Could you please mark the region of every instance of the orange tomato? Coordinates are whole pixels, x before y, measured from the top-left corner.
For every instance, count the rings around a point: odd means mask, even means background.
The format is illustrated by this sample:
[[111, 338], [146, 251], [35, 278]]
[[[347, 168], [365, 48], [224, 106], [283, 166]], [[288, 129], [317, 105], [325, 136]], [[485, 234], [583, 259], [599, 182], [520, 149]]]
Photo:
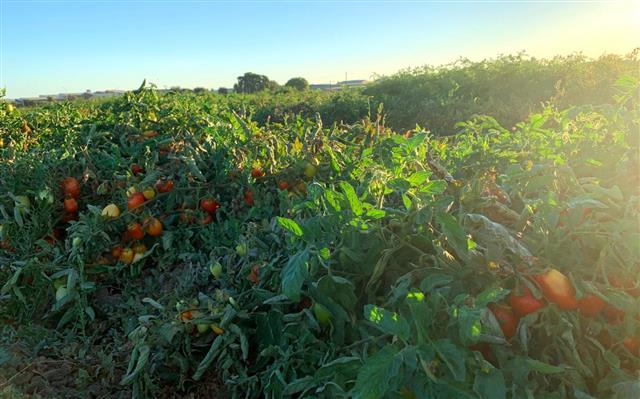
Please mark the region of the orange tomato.
[[132, 249], [133, 249], [134, 255], [137, 254], [144, 254], [147, 250], [147, 246], [141, 243], [137, 243], [139, 244], [135, 244]]
[[145, 201], [145, 196], [141, 193], [133, 193], [128, 199], [127, 203], [127, 207], [129, 210], [133, 210], [138, 208], [143, 205]]
[[260, 266], [258, 265], [254, 265], [251, 270], [250, 274], [249, 274], [248, 278], [252, 283], [257, 284], [259, 283], [259, 272]]
[[626, 314], [622, 311], [614, 306], [608, 304], [604, 307], [603, 312], [608, 321], [612, 325], [617, 325], [622, 323]]
[[78, 220], [78, 214], [76, 213], [66, 213], [62, 216], [61, 220], [64, 224], [65, 223], [75, 220]]
[[546, 299], [555, 304], [560, 308], [565, 310], [576, 309], [578, 306], [578, 302], [575, 296], [575, 290], [570, 281], [564, 274], [555, 269], [552, 269], [541, 275], [534, 276], [534, 280], [538, 283]]
[[520, 317], [524, 316], [537, 311], [545, 305], [544, 301], [542, 299], [538, 299], [534, 297], [529, 289], [525, 286], [521, 287], [522, 295], [518, 295], [514, 292], [512, 292], [509, 298], [509, 302], [512, 309], [514, 313]]
[[69, 214], [72, 214], [78, 211], [78, 204], [75, 198], [65, 198], [63, 205], [64, 209], [64, 211]]
[[578, 306], [580, 313], [586, 316], [592, 317], [597, 315], [606, 307], [606, 302], [601, 299], [595, 295], [591, 294], [587, 294], [578, 301]]
[[113, 248], [112, 247], [111, 253], [112, 257], [116, 259], [119, 259], [122, 254], [123, 250], [123, 247], [119, 245]]
[[152, 217], [148, 217], [150, 218], [145, 219], [144, 224], [146, 233], [150, 235], [151, 236], [158, 236], [162, 235], [163, 231], [163, 226], [159, 219]]
[[289, 183], [286, 181], [282, 181], [278, 183], [278, 188], [281, 190], [285, 190], [289, 187]]
[[206, 225], [210, 224], [213, 220], [213, 216], [209, 213], [208, 213], [200, 220], [200, 224], [202, 225]]
[[80, 196], [81, 188], [78, 180], [73, 177], [66, 177], [62, 182], [62, 187], [64, 194], [73, 198], [77, 198]]

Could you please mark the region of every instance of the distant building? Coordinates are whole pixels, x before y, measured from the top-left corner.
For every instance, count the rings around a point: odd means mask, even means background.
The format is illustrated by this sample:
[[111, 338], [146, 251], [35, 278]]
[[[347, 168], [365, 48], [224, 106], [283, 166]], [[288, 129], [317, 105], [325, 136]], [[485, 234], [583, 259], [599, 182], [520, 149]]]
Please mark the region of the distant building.
[[364, 86], [370, 82], [366, 80], [347, 80], [345, 81], [341, 81], [334, 84], [311, 84], [309, 89], [322, 90], [324, 91], [329, 90], [340, 90], [346, 87], [360, 87]]

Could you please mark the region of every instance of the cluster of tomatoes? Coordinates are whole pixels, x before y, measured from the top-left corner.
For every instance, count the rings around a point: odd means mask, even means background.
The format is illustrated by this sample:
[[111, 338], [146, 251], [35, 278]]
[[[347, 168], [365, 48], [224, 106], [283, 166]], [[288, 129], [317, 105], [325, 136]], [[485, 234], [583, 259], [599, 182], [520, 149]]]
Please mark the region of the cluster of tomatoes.
[[63, 203], [64, 214], [61, 221], [66, 222], [78, 219], [78, 208], [79, 208], [77, 200], [79, 199], [81, 191], [80, 183], [76, 178], [72, 177], [66, 177], [61, 184], [65, 197]]
[[[516, 333], [520, 318], [537, 311], [545, 306], [547, 301], [554, 304], [559, 308], [565, 310], [576, 310], [586, 317], [596, 317], [601, 314], [605, 317], [609, 324], [617, 325], [621, 323], [626, 315], [623, 311], [608, 303], [596, 295], [589, 293], [577, 300], [576, 292], [569, 278], [556, 269], [551, 269], [545, 273], [532, 276], [533, 281], [539, 286], [543, 298], [536, 298], [528, 287], [524, 286], [520, 288], [520, 293], [512, 292], [508, 298], [508, 304], [491, 305], [490, 309], [498, 322], [506, 339], [511, 339]], [[639, 355], [640, 343], [640, 337], [626, 337], [622, 343], [633, 355]], [[628, 293], [633, 296], [640, 296], [640, 290], [629, 288]], [[610, 283], [618, 288], [624, 287], [615, 285], [620, 283], [611, 276]]]

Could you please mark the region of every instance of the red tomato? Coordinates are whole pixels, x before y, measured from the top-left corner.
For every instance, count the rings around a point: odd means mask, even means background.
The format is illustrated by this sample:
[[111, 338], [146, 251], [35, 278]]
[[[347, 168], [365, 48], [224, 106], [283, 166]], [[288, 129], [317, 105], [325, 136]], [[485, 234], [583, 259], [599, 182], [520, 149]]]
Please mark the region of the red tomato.
[[623, 344], [627, 350], [636, 356], [640, 356], [640, 337], [627, 337], [623, 339]]
[[131, 165], [131, 172], [132, 172], [134, 176], [145, 172], [144, 168], [138, 164], [135, 164], [135, 163]]
[[141, 193], [133, 193], [128, 199], [127, 206], [129, 210], [133, 210], [138, 208], [143, 205], [145, 201], [145, 196]]
[[151, 217], [145, 219], [144, 224], [146, 233], [150, 235], [151, 236], [158, 236], [162, 235], [163, 231], [163, 226], [161, 222], [157, 218]]
[[127, 229], [127, 233], [130, 238], [134, 240], [141, 240], [144, 236], [144, 232], [142, 226], [138, 223], [133, 223], [129, 225]]
[[64, 210], [67, 214], [72, 214], [78, 211], [78, 206], [77, 202], [75, 198], [69, 198], [65, 199], [63, 204]]
[[490, 309], [496, 318], [499, 323], [501, 328], [504, 335], [507, 340], [511, 339], [515, 335], [519, 320], [517, 316], [508, 308], [503, 306], [499, 306], [491, 305]]
[[216, 201], [212, 199], [207, 198], [205, 199], [200, 200], [200, 208], [205, 211], [211, 213], [215, 213], [216, 211], [220, 206]]
[[244, 200], [247, 205], [252, 206], [254, 205], [253, 191], [246, 191], [244, 194]]
[[575, 296], [575, 290], [570, 281], [564, 274], [555, 269], [552, 269], [541, 275], [534, 276], [535, 281], [538, 283], [546, 299], [555, 304], [560, 308], [566, 310], [578, 308], [578, 302]]
[[278, 183], [278, 188], [281, 190], [285, 190], [289, 187], [289, 183], [286, 181], [282, 181]]
[[164, 193], [168, 192], [172, 190], [174, 184], [173, 180], [169, 179], [158, 179], [155, 184], [156, 191], [160, 193]]
[[523, 295], [516, 295], [515, 291], [512, 292], [509, 298], [509, 302], [512, 309], [514, 313], [520, 317], [533, 313], [542, 308], [545, 304], [543, 300], [535, 298], [527, 287], [523, 286], [521, 290]]
[[600, 298], [592, 294], [587, 294], [579, 300], [578, 306], [579, 310], [583, 315], [591, 317], [598, 315], [606, 306], [606, 302]]
[[256, 167], [252, 167], [251, 172], [251, 176], [254, 178], [260, 178], [265, 176], [265, 174], [261, 169]]
[[78, 180], [73, 177], [67, 177], [61, 182], [64, 194], [73, 198], [78, 198], [80, 195], [81, 188]]

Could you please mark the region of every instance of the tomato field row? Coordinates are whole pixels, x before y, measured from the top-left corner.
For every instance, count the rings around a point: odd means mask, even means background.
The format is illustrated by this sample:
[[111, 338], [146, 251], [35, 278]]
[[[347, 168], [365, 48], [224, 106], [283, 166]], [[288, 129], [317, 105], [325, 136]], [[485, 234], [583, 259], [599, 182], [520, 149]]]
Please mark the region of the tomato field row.
[[[460, 135], [439, 138], [418, 127], [400, 134], [386, 127], [383, 112], [352, 124], [323, 125], [322, 120], [297, 116], [257, 125], [249, 111], [206, 95], [179, 93], [161, 95], [145, 86], [114, 101], [65, 103], [24, 110], [4, 105], [0, 113], [0, 314], [2, 333], [0, 365], [19, 373], [21, 363], [42, 355], [53, 362], [73, 359], [73, 396], [85, 397], [96, 380], [111, 387], [105, 397], [169, 397], [215, 389], [220, 397], [492, 398], [640, 398], [640, 184], [638, 80], [623, 77], [615, 84], [615, 105], [545, 108], [508, 130], [487, 115], [459, 123]], [[11, 383], [19, 380], [13, 372], [0, 375]]]

